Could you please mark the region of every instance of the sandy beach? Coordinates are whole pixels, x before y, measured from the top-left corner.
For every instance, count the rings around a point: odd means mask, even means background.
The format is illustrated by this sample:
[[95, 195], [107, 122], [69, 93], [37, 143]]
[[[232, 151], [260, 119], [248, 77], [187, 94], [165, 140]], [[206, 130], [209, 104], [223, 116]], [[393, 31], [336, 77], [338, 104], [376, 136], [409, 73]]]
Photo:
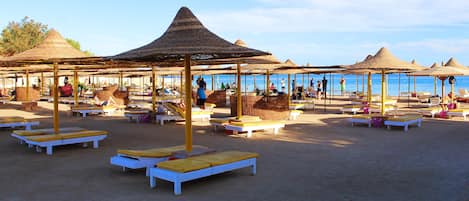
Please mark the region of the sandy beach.
[[[194, 144], [202, 145], [219, 150], [239, 150], [259, 153], [257, 175], [251, 176], [248, 169], [244, 169], [183, 183], [181, 196], [174, 196], [172, 183], [158, 180], [156, 189], [151, 189], [144, 171], [132, 171], [124, 172], [118, 167], [110, 165], [109, 158], [116, 154], [117, 148], [142, 148], [163, 147], [184, 144], [184, 126], [172, 122], [162, 126], [150, 123], [136, 124], [116, 115], [111, 117], [93, 116], [86, 119], [71, 116], [66, 112], [67, 106], [61, 104], [61, 127], [76, 126], [92, 129], [100, 129], [109, 131], [109, 137], [101, 142], [99, 149], [85, 148], [78, 145], [56, 147], [52, 156], [29, 149], [9, 136], [11, 129], [1, 129], [0, 134], [0, 174], [1, 200], [204, 200], [348, 200], [436, 200], [464, 200], [469, 199], [468, 189], [469, 165], [466, 155], [469, 151], [468, 123], [459, 118], [447, 120], [425, 118], [421, 128], [411, 127], [408, 132], [403, 132], [402, 128], [387, 130], [383, 128], [352, 127], [346, 120], [350, 115], [338, 114], [336, 105], [346, 103], [335, 99], [325, 112], [317, 108], [323, 108], [318, 104], [315, 111], [307, 111], [295, 121], [288, 121], [288, 125], [276, 137], [269, 132], [256, 132], [253, 138], [246, 138], [242, 136], [228, 136], [222, 131], [216, 132], [206, 123], [198, 122], [194, 123]], [[40, 102], [41, 110], [31, 113], [18, 110], [19, 105], [0, 105], [0, 116], [23, 116], [27, 118], [38, 118], [41, 123], [39, 128], [48, 128], [52, 126], [51, 103]], [[215, 116], [227, 116], [230, 110], [226, 108], [217, 108]]]

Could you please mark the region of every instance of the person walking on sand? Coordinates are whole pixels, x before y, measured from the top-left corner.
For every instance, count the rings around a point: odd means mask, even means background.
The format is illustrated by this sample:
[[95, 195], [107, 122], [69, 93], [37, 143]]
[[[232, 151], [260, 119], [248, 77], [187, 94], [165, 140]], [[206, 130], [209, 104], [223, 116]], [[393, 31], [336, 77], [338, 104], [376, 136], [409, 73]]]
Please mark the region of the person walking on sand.
[[341, 93], [342, 97], [344, 95], [345, 87], [345, 82], [346, 82], [344, 78], [342, 77], [340, 81], [340, 85]]
[[317, 98], [320, 99], [321, 99], [322, 94], [321, 91], [321, 87], [322, 89], [321, 85], [321, 81], [318, 80], [317, 83]]

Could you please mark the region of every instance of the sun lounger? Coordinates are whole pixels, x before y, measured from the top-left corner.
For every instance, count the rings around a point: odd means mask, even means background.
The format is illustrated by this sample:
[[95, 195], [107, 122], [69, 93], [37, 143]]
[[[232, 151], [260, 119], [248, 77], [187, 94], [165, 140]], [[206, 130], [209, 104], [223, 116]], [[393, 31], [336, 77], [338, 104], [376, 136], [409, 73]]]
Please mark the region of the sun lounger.
[[137, 122], [135, 123], [140, 123], [140, 121], [144, 119], [144, 118], [150, 114], [148, 110], [139, 110], [135, 111], [126, 111], [124, 114], [125, 117], [127, 117], [129, 122], [133, 121], [134, 120]]
[[233, 134], [238, 134], [238, 132], [247, 132], [247, 138], [252, 137], [252, 132], [258, 130], [274, 129], [273, 130], [275, 135], [278, 133], [279, 129], [285, 127], [285, 123], [284, 123], [280, 121], [266, 120], [261, 120], [263, 121], [247, 122], [230, 122], [229, 124], [225, 125], [225, 129], [233, 131]]
[[[160, 125], [164, 125], [164, 121], [181, 120], [183, 120], [185, 116], [185, 112], [180, 108], [172, 103], [163, 103], [162, 105], [172, 114], [160, 114], [156, 115], [156, 121], [161, 123], [160, 124]], [[209, 121], [213, 112], [208, 110], [202, 110], [194, 108], [193, 107], [192, 114], [192, 119], [200, 119]]]
[[351, 121], [352, 126], [356, 126], [354, 125], [358, 123], [363, 124], [367, 124], [369, 128], [370, 126], [371, 128], [371, 124], [372, 116], [368, 115], [355, 115], [350, 118], [349, 119], [350, 123]]
[[299, 110], [290, 110], [289, 120], [296, 120], [300, 114], [303, 114], [303, 111]]
[[150, 168], [150, 186], [155, 189], [156, 185], [156, 178], [166, 180], [174, 183], [174, 195], [181, 195], [181, 183], [184, 182], [222, 173], [248, 167], [252, 167], [251, 174], [256, 175], [256, 160], [259, 155], [256, 153], [233, 151], [227, 151], [225, 152], [221, 152], [182, 159], [167, 161], [159, 163], [156, 168]]
[[467, 116], [469, 113], [469, 109], [463, 108], [461, 109], [453, 109], [448, 111], [447, 113], [450, 119], [453, 116], [461, 116], [465, 119], [463, 120], [467, 120]]
[[407, 132], [408, 130], [409, 125], [415, 124], [419, 127], [421, 127], [422, 120], [422, 116], [420, 115], [402, 115], [404, 116], [399, 116], [391, 117], [387, 118], [384, 122], [384, 125], [387, 126], [387, 129], [391, 129], [391, 126], [400, 126], [404, 127], [404, 131]]
[[[123, 172], [127, 169], [137, 169], [146, 168], [146, 175], [149, 176], [149, 168], [153, 167], [157, 164], [161, 162], [165, 161], [171, 158], [175, 158], [177, 155], [177, 153], [185, 150], [184, 144], [179, 146], [175, 146], [163, 148], [158, 148], [138, 150], [120, 149], [117, 151], [117, 155], [110, 158], [110, 163], [113, 165], [118, 166], [123, 168]], [[197, 145], [193, 145], [193, 152], [197, 152], [204, 153], [216, 151], [203, 146]]]
[[72, 107], [71, 109], [72, 113], [80, 113], [84, 119], [89, 114], [102, 114], [109, 115], [116, 111], [116, 107], [110, 106], [104, 106], [100, 107], [94, 106], [80, 106], [76, 107]]
[[298, 103], [290, 103], [289, 108], [291, 110], [295, 110], [304, 109], [305, 105], [306, 104]]
[[459, 92], [459, 97], [464, 98], [468, 98], [469, 96], [469, 91], [466, 89], [461, 88], [457, 91]]
[[[374, 113], [380, 113], [381, 111], [381, 106], [373, 105], [372, 105], [369, 110], [369, 112]], [[387, 112], [391, 111], [396, 110], [396, 107], [392, 105], [386, 105], [385, 103], [385, 105], [384, 111]]]
[[435, 114], [439, 114], [442, 110], [442, 108], [438, 106], [437, 107], [423, 108], [419, 109], [419, 112], [423, 115], [427, 115], [432, 117], [433, 119], [435, 116]]
[[85, 147], [87, 142], [93, 142], [93, 148], [98, 148], [99, 144], [98, 144], [100, 140], [102, 140], [107, 137], [107, 131], [91, 130], [86, 130], [84, 131], [79, 131], [61, 134], [52, 134], [46, 135], [30, 136], [25, 139], [25, 143], [29, 145], [36, 146], [36, 151], [41, 152], [41, 148], [45, 146], [47, 155], [52, 155], [53, 149], [54, 146], [58, 146], [62, 145], [84, 143]]
[[209, 122], [213, 126], [215, 131], [217, 130], [217, 127], [223, 127], [228, 124], [231, 122], [229, 121], [237, 121], [248, 122], [252, 122], [263, 121], [257, 116], [255, 116], [243, 115], [240, 120], [235, 117], [219, 118], [211, 118]]
[[32, 120], [28, 120], [22, 117], [0, 117], [0, 127], [8, 127], [12, 128], [19, 127], [25, 127], [25, 130], [31, 130], [31, 127], [39, 125], [39, 121]]
[[362, 108], [362, 106], [360, 105], [347, 105], [345, 106], [344, 106], [341, 110], [343, 114], [346, 112], [350, 112], [354, 114], [355, 116]]
[[[20, 140], [20, 144], [21, 144], [25, 141], [27, 137], [31, 136], [46, 135], [50, 134], [54, 134], [54, 129], [52, 128], [46, 128], [48, 129], [44, 129], [24, 130], [14, 130], [11, 136], [16, 138]], [[59, 131], [60, 133], [73, 132], [86, 130], [86, 129], [78, 127], [67, 127], [63, 128], [60, 128]]]
[[0, 97], [0, 103], [5, 104], [10, 102], [12, 98], [13, 97]]

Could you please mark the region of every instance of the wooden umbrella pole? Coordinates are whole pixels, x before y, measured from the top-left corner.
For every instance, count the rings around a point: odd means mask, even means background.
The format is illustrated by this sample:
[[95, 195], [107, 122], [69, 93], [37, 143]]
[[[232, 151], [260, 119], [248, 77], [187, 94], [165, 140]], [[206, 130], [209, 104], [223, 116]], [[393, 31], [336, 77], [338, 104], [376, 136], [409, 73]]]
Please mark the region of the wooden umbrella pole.
[[44, 79], [44, 75], [42, 71], [41, 74], [41, 83], [39, 84], [41, 84], [40, 88], [41, 86], [40, 91], [40, 95], [41, 97], [44, 93], [44, 84], [45, 80]]
[[400, 83], [401, 79], [399, 78], [401, 78], [401, 74], [399, 72], [398, 75], [398, 101], [400, 97]]
[[78, 100], [78, 72], [76, 68], [74, 70], [74, 75], [73, 73], [74, 77], [73, 88], [74, 92], [73, 90], [74, 100], [74, 105], [77, 106], [79, 105]]
[[288, 80], [287, 79], [288, 83], [287, 82], [288, 89], [288, 97], [287, 95], [288, 101], [288, 105], [290, 105], [291, 93], [291, 87], [290, 83], [291, 81], [291, 76], [289, 73], [287, 78]]
[[53, 115], [54, 129], [54, 133], [57, 134], [59, 133], [59, 126], [58, 101], [58, 63], [56, 62], [54, 62], [53, 67], [53, 75], [54, 83], [53, 87], [54, 109]]
[[253, 78], [253, 80], [254, 84], [253, 82], [254, 87], [254, 91], [255, 91], [257, 87], [256, 86], [256, 76], [254, 73]]
[[360, 75], [356, 74], [356, 91], [358, 94], [359, 88], [359, 82], [358, 84], [359, 80], [359, 76]]
[[152, 68], [152, 111], [154, 115], [156, 112], [156, 78], [154, 66], [150, 67]]
[[236, 91], [237, 97], [237, 119], [241, 119], [242, 115], [242, 104], [241, 87], [241, 68], [239, 63], [237, 63], [237, 74], [236, 72], [237, 80], [237, 87]]
[[445, 89], [444, 82], [445, 79], [440, 78], [441, 82], [442, 96], [442, 102], [445, 103], [446, 103]]
[[385, 113], [385, 107], [384, 103], [385, 97], [385, 72], [383, 69], [381, 72], [381, 78], [382, 84], [381, 82], [382, 86], [381, 84], [382, 89], [381, 102], [381, 114], [384, 115]]
[[162, 96], [165, 96], [165, 75], [162, 75]]
[[455, 84], [451, 83], [451, 97], [450, 98], [451, 102], [449, 103], [453, 103], [454, 99], [454, 85]]
[[364, 87], [365, 85], [364, 84], [365, 74], [362, 74], [362, 94], [364, 94]]
[[438, 95], [437, 94], [437, 80], [436, 79], [438, 78], [434, 77], [434, 96]]
[[269, 72], [270, 73], [268, 69], [266, 72], [266, 94], [264, 95], [269, 96], [270, 94], [270, 84], [269, 86], [270, 82], [270, 76]]
[[215, 82], [214, 81], [214, 74], [212, 74], [211, 77], [211, 87], [213, 92], [215, 88], [214, 87]]
[[[410, 76], [407, 75], [408, 79], [408, 96], [407, 94], [408, 100], [408, 106], [410, 109], [410, 99], [411, 95], [410, 90]], [[414, 77], [415, 79], [415, 76]]]
[[183, 96], [184, 92], [183, 87], [183, 73], [181, 70], [180, 75], [180, 89], [181, 103], [183, 100]]
[[413, 76], [413, 81], [414, 87], [413, 85], [414, 89], [413, 91], [416, 95], [416, 76]]
[[26, 70], [26, 101], [30, 101], [30, 96], [29, 92], [30, 94], [29, 87], [29, 70]]
[[192, 102], [191, 100], [192, 96], [191, 77], [191, 73], [190, 69], [191, 65], [191, 56], [189, 55], [185, 55], [184, 63], [185, 81], [186, 85], [185, 86], [185, 147], [187, 152], [191, 152], [192, 150]]
[[372, 94], [371, 83], [371, 72], [368, 72], [367, 88], [367, 99], [368, 105], [371, 105]]

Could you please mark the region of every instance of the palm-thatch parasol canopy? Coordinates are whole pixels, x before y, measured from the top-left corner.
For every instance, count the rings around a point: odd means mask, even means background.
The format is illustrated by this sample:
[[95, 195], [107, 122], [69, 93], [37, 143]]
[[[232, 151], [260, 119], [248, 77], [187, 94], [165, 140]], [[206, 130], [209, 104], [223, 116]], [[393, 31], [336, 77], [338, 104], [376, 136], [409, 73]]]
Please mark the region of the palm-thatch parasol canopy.
[[461, 64], [455, 59], [452, 57], [451, 57], [444, 66], [453, 67], [460, 69], [467, 70], [469, 70], [469, 68], [468, 68], [465, 66]]
[[270, 54], [265, 52], [235, 45], [221, 38], [207, 29], [187, 7], [182, 7], [176, 15], [173, 21], [166, 31], [161, 37], [146, 45], [117, 55], [108, 58], [115, 60], [126, 60], [146, 62], [157, 62], [161, 61], [170, 62], [177, 62], [183, 60], [185, 55], [191, 55], [191, 60], [195, 61], [199, 60], [218, 59], [257, 56]]
[[451, 76], [468, 75], [468, 72], [462, 69], [459, 69], [455, 67], [449, 66], [440, 66], [435, 63], [431, 67], [424, 70], [414, 72], [409, 74], [409, 75], [416, 76], [427, 76], [446, 77]]
[[13, 62], [22, 61], [20, 62], [29, 61], [40, 61], [57, 59], [72, 58], [76, 58], [87, 57], [86, 54], [74, 48], [62, 37], [60, 33], [53, 29], [51, 29], [47, 34], [43, 42], [37, 46], [31, 49], [9, 57], [4, 58], [3, 61], [9, 62]]
[[363, 61], [356, 64], [350, 66], [349, 69], [357, 69], [374, 70], [397, 71], [404, 71], [415, 70], [420, 66], [413, 64], [409, 63], [401, 60], [394, 56], [387, 48], [383, 47], [375, 54], [375, 55], [370, 58], [366, 59]]

